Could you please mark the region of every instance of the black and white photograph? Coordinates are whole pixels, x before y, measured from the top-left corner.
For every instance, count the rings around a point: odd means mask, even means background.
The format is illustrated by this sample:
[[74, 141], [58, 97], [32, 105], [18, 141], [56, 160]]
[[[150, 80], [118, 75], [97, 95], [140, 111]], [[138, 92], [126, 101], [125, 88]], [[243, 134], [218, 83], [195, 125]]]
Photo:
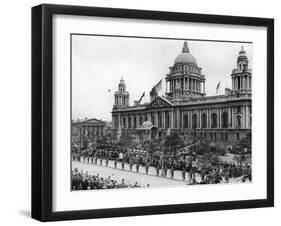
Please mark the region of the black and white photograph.
[[[43, 4], [32, 8], [32, 218], [42, 221], [47, 221], [136, 216], [267, 207], [274, 207], [274, 19], [268, 18], [194, 13], [116, 8]], [[221, 221], [229, 223], [230, 216]], [[214, 216], [213, 223], [219, 218]]]
[[146, 189], [158, 187], [207, 186], [222, 186], [228, 184], [252, 183], [252, 82], [253, 50], [253, 43], [248, 41], [186, 39], [107, 35], [97, 34], [84, 34], [72, 33], [70, 37], [71, 55], [70, 59], [71, 93], [71, 161], [70, 165], [71, 175], [71, 191], [106, 189]]

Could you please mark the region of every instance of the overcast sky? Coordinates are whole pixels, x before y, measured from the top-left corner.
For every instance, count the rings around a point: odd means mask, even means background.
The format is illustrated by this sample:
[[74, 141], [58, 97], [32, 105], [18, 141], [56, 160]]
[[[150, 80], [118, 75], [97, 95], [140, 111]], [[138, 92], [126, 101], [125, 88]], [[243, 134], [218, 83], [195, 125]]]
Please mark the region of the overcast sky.
[[[96, 36], [73, 35], [72, 38], [72, 119], [83, 118], [95, 118], [110, 121], [112, 107], [114, 103], [114, 92], [118, 89], [118, 85], [121, 77], [123, 76], [126, 84], [127, 90], [130, 94], [130, 105], [135, 100], [139, 99], [142, 93], [145, 91], [145, 96], [142, 103], [149, 101], [149, 92], [154, 85], [162, 78], [162, 90], [164, 94], [166, 86], [164, 78], [169, 71], [169, 67], [172, 66], [177, 55], [181, 53], [184, 41], [180, 40], [152, 39]], [[192, 41], [187, 39], [190, 52], [196, 59], [199, 67], [202, 67], [202, 72], [206, 77], [206, 95], [216, 95], [216, 86], [220, 81], [220, 93], [223, 94], [226, 87], [231, 88], [231, 70], [236, 67], [236, 61], [242, 44], [248, 56], [250, 69], [252, 66], [252, 44], [224, 42], [196, 41]]]

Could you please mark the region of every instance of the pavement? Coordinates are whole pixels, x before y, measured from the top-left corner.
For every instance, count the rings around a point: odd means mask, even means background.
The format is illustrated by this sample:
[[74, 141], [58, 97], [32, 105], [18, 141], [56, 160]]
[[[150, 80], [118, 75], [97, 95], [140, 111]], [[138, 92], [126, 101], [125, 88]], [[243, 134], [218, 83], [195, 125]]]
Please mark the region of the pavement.
[[174, 178], [170, 178], [170, 172], [167, 173], [167, 177], [160, 176], [156, 176], [156, 171], [154, 167], [150, 167], [148, 174], [145, 174], [145, 168], [141, 166], [139, 168], [139, 172], [136, 172], [136, 166], [134, 165], [132, 171], [129, 171], [129, 165], [126, 163], [123, 171], [120, 163], [117, 164], [117, 168], [114, 168], [114, 163], [110, 160], [108, 166], [105, 166], [105, 161], [102, 162], [102, 166], [98, 160], [98, 164], [89, 163], [83, 162], [72, 161], [72, 169], [76, 168], [79, 170], [83, 170], [84, 174], [88, 171], [89, 175], [94, 174], [94, 175], [98, 174], [102, 177], [106, 178], [110, 176], [112, 180], [113, 179], [120, 183], [123, 178], [125, 183], [134, 184], [137, 182], [140, 186], [145, 187], [149, 184], [149, 187], [155, 187], [178, 186], [184, 186], [188, 185], [188, 181], [189, 177], [188, 173], [186, 173], [186, 180], [182, 180], [181, 171], [174, 171]]

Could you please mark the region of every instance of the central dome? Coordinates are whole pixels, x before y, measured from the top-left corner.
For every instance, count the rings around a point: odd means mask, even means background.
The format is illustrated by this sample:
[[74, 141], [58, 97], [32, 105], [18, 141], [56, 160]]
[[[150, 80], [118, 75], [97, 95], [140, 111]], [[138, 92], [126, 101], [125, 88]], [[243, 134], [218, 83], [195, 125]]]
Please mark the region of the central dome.
[[186, 41], [185, 40], [184, 45], [182, 51], [183, 52], [179, 54], [176, 58], [174, 64], [183, 63], [189, 63], [197, 65], [197, 62], [195, 58], [192, 54], [189, 53], [189, 49]]

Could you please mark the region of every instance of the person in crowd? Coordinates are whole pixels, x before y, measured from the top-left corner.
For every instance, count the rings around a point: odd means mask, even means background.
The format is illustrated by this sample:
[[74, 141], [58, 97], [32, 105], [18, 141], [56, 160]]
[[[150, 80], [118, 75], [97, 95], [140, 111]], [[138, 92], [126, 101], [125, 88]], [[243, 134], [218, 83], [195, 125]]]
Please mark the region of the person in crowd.
[[123, 158], [121, 164], [122, 170], [124, 170], [125, 162], [125, 160]]
[[117, 168], [117, 159], [118, 158], [114, 159], [114, 168]]

